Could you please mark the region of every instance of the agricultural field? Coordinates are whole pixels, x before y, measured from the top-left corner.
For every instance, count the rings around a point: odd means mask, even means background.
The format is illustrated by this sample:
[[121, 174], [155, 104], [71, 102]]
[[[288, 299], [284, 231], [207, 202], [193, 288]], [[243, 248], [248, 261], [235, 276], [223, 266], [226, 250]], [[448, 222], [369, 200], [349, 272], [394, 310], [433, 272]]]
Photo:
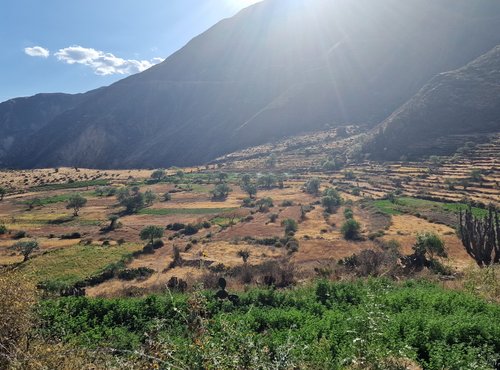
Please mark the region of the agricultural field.
[[[12, 281], [10, 278], [32, 288], [33, 296], [38, 297], [36, 335], [52, 339], [58, 346], [69, 346], [85, 358], [90, 355], [86, 351], [114, 347], [118, 351], [145, 350], [144, 344], [156, 347], [147, 349], [155, 358], [134, 358], [134, 364], [145, 362], [144, 368], [215, 361], [228, 368], [227, 361], [248, 365], [243, 355], [236, 350], [234, 338], [260, 349], [251, 355], [270, 365], [273, 361], [283, 361], [281, 368], [320, 368], [328, 360], [328, 369], [377, 361], [388, 368], [422, 369], [465, 368], [479, 357], [478, 368], [489, 368], [500, 351], [497, 332], [485, 333], [486, 323], [497, 316], [500, 297], [498, 269], [479, 269], [457, 233], [460, 213], [469, 210], [477, 218], [488, 217], [491, 207], [499, 207], [498, 137], [492, 143], [475, 146], [473, 153], [451, 157], [430, 158], [428, 162], [374, 163], [366, 160], [325, 167], [325, 161], [336, 161], [319, 153], [324, 152], [323, 142], [335, 138], [336, 131], [305, 138], [289, 152], [290, 143], [272, 149], [265, 146], [234, 154], [223, 161], [189, 169], [97, 171], [88, 169], [60, 168], [33, 171], [4, 171], [1, 186], [8, 191], [0, 202], [0, 259], [2, 281]], [[339, 150], [356, 142], [356, 128], [348, 128], [353, 137], [334, 141], [328, 150]], [[419, 256], [417, 246], [428, 240], [443, 248]], [[102, 368], [119, 366], [109, 353], [91, 352], [96, 361], [112, 361]], [[479, 322], [464, 327], [451, 324], [476, 311]], [[377, 322], [366, 338], [357, 332], [362, 326]], [[414, 339], [434, 330], [425, 348]], [[186, 317], [187, 327], [172, 318], [173, 313]], [[353, 333], [334, 340], [336, 330]], [[474, 344], [463, 333], [478, 332]], [[334, 331], [325, 332], [315, 322], [322, 322]], [[218, 336], [221, 326], [234, 337]], [[217, 346], [230, 347], [226, 353], [214, 352]], [[312, 345], [304, 352], [298, 351], [306, 340]], [[374, 311], [386, 318], [383, 321], [374, 320]], [[187, 356], [196, 347], [196, 358]], [[345, 325], [347, 317], [357, 318]], [[172, 359], [163, 356], [172, 351]], [[327, 343], [336, 343], [330, 350]]]

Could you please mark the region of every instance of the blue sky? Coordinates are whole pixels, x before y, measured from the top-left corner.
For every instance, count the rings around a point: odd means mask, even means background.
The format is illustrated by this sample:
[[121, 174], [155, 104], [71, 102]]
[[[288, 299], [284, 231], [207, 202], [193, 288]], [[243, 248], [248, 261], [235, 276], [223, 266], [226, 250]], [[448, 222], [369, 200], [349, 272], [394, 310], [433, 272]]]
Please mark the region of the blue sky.
[[240, 10], [258, 1], [254, 0], [0, 0], [0, 102], [15, 97], [33, 95], [40, 92], [56, 92], [77, 93], [110, 84], [130, 74], [143, 70], [165, 58], [186, 44], [190, 39], [204, 31], [220, 20], [233, 15]]

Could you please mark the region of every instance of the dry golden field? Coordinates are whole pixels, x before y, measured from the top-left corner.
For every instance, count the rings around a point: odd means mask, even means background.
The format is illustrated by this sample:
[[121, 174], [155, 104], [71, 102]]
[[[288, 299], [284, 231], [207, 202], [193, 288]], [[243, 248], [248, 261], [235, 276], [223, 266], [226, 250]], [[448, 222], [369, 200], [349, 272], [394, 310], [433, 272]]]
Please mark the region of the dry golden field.
[[[139, 279], [126, 280], [116, 277], [86, 287], [86, 294], [93, 296], [113, 296], [161, 289], [174, 277], [182, 279], [192, 286], [200, 282], [210, 284], [210, 275], [239, 271], [240, 276], [229, 280], [230, 287], [241, 290], [248, 283], [260, 284], [267, 271], [285, 265], [292, 270], [296, 281], [305, 281], [326, 270], [334, 274], [338, 261], [366, 250], [380, 251], [381, 245], [393, 240], [399, 244], [399, 253], [410, 254], [418, 233], [429, 231], [438, 234], [445, 242], [449, 257], [441, 261], [454, 272], [464, 271], [474, 263], [465, 251], [455, 232], [458, 210], [466, 199], [485, 204], [500, 203], [499, 138], [477, 147], [472, 155], [449, 157], [423, 163], [403, 162], [392, 163], [358, 162], [337, 170], [322, 170], [318, 164], [327, 158], [324, 153], [353, 145], [356, 141], [356, 136], [335, 142], [335, 131], [322, 133], [286, 141], [274, 146], [263, 146], [232, 154], [208, 166], [168, 170], [162, 182], [151, 181], [152, 170], [123, 170], [105, 171], [69, 168], [0, 172], [0, 185], [8, 189], [8, 194], [0, 203], [0, 223], [9, 231], [0, 237], [0, 264], [5, 268], [27, 273], [39, 283], [55, 282], [71, 285], [97, 275], [119, 262], [121, 269], [149, 268], [152, 273]], [[267, 173], [276, 173], [282, 179], [268, 189], [259, 185], [254, 202], [266, 198], [272, 198], [273, 207], [261, 211], [257, 205], [244, 206], [243, 202], [248, 196], [240, 187], [241, 173], [251, 173], [253, 183]], [[125, 213], [116, 195], [100, 194], [104, 191], [134, 187], [142, 193], [151, 192], [157, 196], [153, 203], [135, 213]], [[150, 224], [164, 228], [163, 246], [152, 253], [133, 253], [141, 250], [146, 243], [139, 236], [142, 229]], [[355, 241], [346, 241], [341, 232], [345, 208], [350, 208], [361, 227], [361, 237]], [[325, 215], [321, 202], [321, 191], [330, 187], [337, 189], [345, 202], [333, 214]], [[281, 243], [286, 234], [282, 222], [291, 218], [299, 224], [294, 237], [299, 246], [293, 251]], [[37, 240], [40, 247], [25, 264], [20, 253], [11, 248], [16, 242]], [[210, 193], [220, 181], [217, 175], [222, 172], [227, 174], [225, 181], [231, 190], [227, 198], [215, 201]], [[68, 199], [77, 192], [88, 200], [76, 218], [66, 206]], [[304, 184], [313, 177], [321, 180], [320, 194], [312, 195], [305, 192]], [[167, 225], [205, 225], [191, 235], [168, 229]], [[465, 187], [452, 183], [468, 177], [476, 168], [481, 174], [480, 182], [471, 178]], [[118, 227], [108, 231], [109, 215], [118, 215]], [[251, 268], [260, 272], [249, 278], [241, 277]], [[398, 201], [394, 204], [385, 199], [388, 193], [394, 193]], [[250, 252], [247, 263], [239, 255], [242, 250]], [[161, 199], [168, 192], [172, 198], [168, 202]], [[180, 251], [174, 264], [175, 250]], [[35, 198], [40, 202], [30, 206]]]

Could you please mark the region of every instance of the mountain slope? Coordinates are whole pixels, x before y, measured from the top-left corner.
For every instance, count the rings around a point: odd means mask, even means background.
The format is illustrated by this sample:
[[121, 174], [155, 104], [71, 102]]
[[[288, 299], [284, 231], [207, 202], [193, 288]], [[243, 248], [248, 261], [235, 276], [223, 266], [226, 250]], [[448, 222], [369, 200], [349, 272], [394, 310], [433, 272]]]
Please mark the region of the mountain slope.
[[460, 69], [440, 74], [432, 79], [423, 89], [399, 109], [376, 129], [374, 136], [364, 149], [372, 154], [374, 158], [395, 160], [404, 155], [412, 157], [423, 156], [431, 154], [449, 154], [464, 144], [464, 139], [456, 140], [455, 135], [478, 135], [486, 133], [500, 132], [500, 45], [489, 52]]
[[500, 3], [495, 0], [354, 0], [267, 0], [244, 10], [232, 18], [224, 20], [193, 40], [161, 64], [103, 89], [74, 108], [63, 112], [28, 137], [25, 146], [11, 149], [2, 160], [10, 166], [29, 167], [72, 165], [91, 167], [166, 167], [172, 165], [187, 165], [205, 162], [225, 153], [285, 136], [335, 125], [349, 123], [375, 124], [380, 122], [418, 91], [430, 78], [439, 73], [460, 67], [500, 43]]
[[27, 136], [42, 129], [57, 116], [66, 111], [74, 108], [80, 104], [92, 94], [92, 92], [85, 94], [38, 94], [31, 97], [11, 99], [0, 104], [0, 131], [2, 134], [0, 137], [0, 159], [16, 147], [24, 147], [23, 143]]

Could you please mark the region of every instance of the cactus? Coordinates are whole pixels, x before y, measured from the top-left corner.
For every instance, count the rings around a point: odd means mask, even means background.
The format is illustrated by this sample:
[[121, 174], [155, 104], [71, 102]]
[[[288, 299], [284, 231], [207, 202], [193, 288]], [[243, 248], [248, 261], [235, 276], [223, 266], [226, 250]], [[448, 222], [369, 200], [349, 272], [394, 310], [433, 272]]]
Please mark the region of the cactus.
[[461, 209], [459, 216], [459, 233], [463, 244], [468, 254], [475, 260], [479, 267], [483, 267], [500, 262], [500, 230], [498, 210], [492, 205], [489, 206], [488, 213], [484, 218], [474, 216], [470, 206], [464, 213]]

